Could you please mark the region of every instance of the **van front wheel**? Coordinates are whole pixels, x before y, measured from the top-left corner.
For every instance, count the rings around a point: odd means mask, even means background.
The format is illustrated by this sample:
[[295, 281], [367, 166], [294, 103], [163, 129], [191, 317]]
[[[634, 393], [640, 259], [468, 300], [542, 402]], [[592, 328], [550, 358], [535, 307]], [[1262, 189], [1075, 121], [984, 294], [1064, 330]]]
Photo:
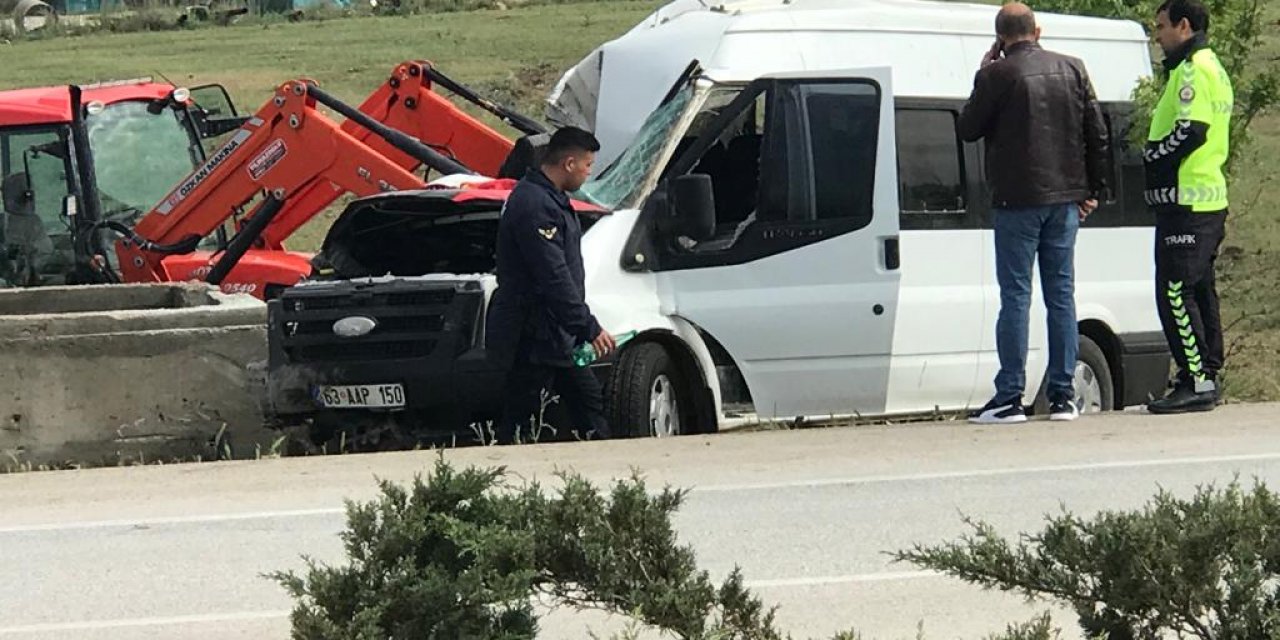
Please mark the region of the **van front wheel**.
[[[1112, 374], [1104, 352], [1095, 341], [1084, 335], [1079, 336], [1079, 351], [1074, 375], [1075, 402], [1081, 414], [1108, 411], [1114, 407], [1114, 387]], [[1042, 384], [1034, 405], [1034, 413], [1038, 415], [1048, 415], [1049, 409], [1046, 393], [1047, 381]]]
[[622, 351], [614, 373], [609, 398], [609, 416], [611, 425], [619, 437], [666, 437], [684, 434], [689, 425], [686, 419], [690, 402], [685, 382], [681, 372], [662, 345], [650, 342], [638, 344]]
[[1079, 354], [1076, 366], [1074, 383], [1076, 396], [1075, 400], [1081, 413], [1093, 413], [1107, 411], [1114, 407], [1114, 385], [1109, 365], [1103, 351], [1091, 338], [1081, 335], [1080, 339]]

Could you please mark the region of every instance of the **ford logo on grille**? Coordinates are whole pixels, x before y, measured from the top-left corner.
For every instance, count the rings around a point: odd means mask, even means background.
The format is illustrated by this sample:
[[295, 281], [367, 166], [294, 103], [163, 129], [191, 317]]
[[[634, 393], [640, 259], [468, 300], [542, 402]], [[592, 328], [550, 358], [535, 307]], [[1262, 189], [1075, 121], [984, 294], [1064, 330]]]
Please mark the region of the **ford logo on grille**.
[[337, 320], [333, 325], [332, 330], [335, 335], [346, 338], [363, 336], [369, 334], [377, 325], [377, 321], [373, 318], [362, 316], [351, 316]]

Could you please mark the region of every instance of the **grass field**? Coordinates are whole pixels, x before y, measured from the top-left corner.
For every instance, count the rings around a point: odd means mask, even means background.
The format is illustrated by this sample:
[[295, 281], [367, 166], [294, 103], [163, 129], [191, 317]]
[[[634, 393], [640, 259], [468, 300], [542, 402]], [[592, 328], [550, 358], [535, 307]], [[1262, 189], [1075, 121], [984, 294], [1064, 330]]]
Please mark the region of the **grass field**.
[[[360, 17], [296, 23], [283, 22], [146, 33], [104, 34], [17, 42], [0, 50], [0, 89], [147, 76], [166, 77], [178, 84], [220, 83], [228, 88], [241, 110], [250, 113], [264, 103], [282, 81], [308, 77], [353, 106], [381, 84], [395, 65], [404, 60], [426, 59], [451, 76], [502, 102], [540, 119], [541, 102], [562, 72], [603, 42], [626, 31], [662, 3], [649, 0], [603, 2], [554, 4], [527, 8], [387, 17]], [[339, 207], [333, 207], [291, 236], [290, 247], [309, 251], [317, 248]]]
[[607, 39], [625, 31], [661, 3], [628, 1], [549, 5], [536, 8], [396, 17], [365, 17], [294, 23], [278, 23], [147, 33], [108, 34], [19, 42], [2, 50], [5, 61], [0, 67], [0, 88], [162, 74], [179, 83], [221, 82], [244, 107], [257, 108], [281, 81], [308, 76], [345, 100], [356, 101], [377, 86], [396, 63], [410, 59], [430, 59], [449, 74], [472, 83], [503, 83], [534, 70], [553, 82], [561, 71]]
[[[1280, 163], [1280, 113], [1274, 110], [1254, 121], [1250, 127], [1251, 143], [1235, 170], [1231, 185], [1232, 210], [1219, 267], [1227, 356], [1225, 388], [1229, 398], [1240, 400], [1280, 400], [1280, 216]], [[1268, 8], [1266, 39], [1253, 58], [1256, 62], [1274, 65], [1280, 58], [1280, 3], [1272, 3]]]
[[[150, 33], [102, 34], [0, 44], [0, 89], [160, 74], [180, 84], [223, 83], [243, 108], [250, 111], [266, 100], [276, 85], [290, 78], [310, 77], [348, 102], [357, 102], [380, 83], [395, 64], [406, 59], [430, 59], [447, 73], [535, 116], [542, 115], [539, 103], [561, 72], [599, 44], [625, 31], [662, 2], [636, 0], [599, 2], [400, 17], [366, 17], [295, 23], [282, 22]], [[1229, 398], [1243, 400], [1280, 399], [1280, 228], [1276, 157], [1280, 155], [1280, 115], [1273, 113], [1254, 123], [1252, 153], [1244, 158], [1232, 187], [1233, 213], [1220, 267], [1229, 356], [1226, 384]], [[300, 231], [292, 243], [299, 249], [313, 248], [329, 222], [327, 215]], [[1273, 36], [1257, 59], [1280, 60], [1280, 37]], [[1275, 7], [1269, 23], [1280, 20], [1280, 7]]]

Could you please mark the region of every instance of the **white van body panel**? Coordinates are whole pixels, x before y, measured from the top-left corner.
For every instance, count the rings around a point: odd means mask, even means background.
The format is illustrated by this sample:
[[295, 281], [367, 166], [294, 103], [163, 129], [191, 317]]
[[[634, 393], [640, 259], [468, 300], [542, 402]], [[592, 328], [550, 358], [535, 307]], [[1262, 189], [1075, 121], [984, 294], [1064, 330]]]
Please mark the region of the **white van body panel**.
[[[623, 271], [619, 257], [639, 215], [629, 209], [608, 216], [584, 235], [588, 303], [610, 331], [655, 330], [677, 334], [697, 357], [721, 423], [725, 422], [715, 367], [700, 331], [719, 342], [745, 378], [761, 417], [897, 414], [964, 409], [987, 401], [998, 366], [994, 327], [1000, 306], [991, 228], [890, 231], [900, 239], [901, 266], [887, 294], [846, 273], [880, 251], [876, 233], [844, 235], [738, 266], [653, 273]], [[910, 0], [818, 0], [726, 2], [723, 11], [707, 9], [699, 0], [678, 0], [658, 10], [625, 35], [598, 48], [564, 76], [549, 100], [553, 119], [572, 124], [593, 124], [602, 145], [599, 167], [618, 157], [691, 60], [701, 62], [705, 77], [723, 83], [745, 83], [766, 75], [839, 75], [852, 67], [888, 67], [883, 80], [896, 98], [966, 100], [980, 57], [990, 48], [996, 6]], [[1077, 314], [1080, 321], [1098, 321], [1117, 334], [1159, 332], [1153, 289], [1150, 226], [1082, 228], [1077, 245]], [[1044, 47], [1083, 59], [1101, 101], [1126, 103], [1138, 81], [1151, 71], [1147, 36], [1132, 22], [1040, 14]], [[1036, 271], [1030, 321], [1026, 402], [1041, 385], [1047, 360], [1044, 306]], [[898, 209], [896, 169], [878, 162], [875, 201], [877, 217]], [[892, 107], [880, 123], [889, 143], [881, 157], [895, 158]], [[878, 300], [892, 300], [884, 315], [873, 319], [867, 309]], [[884, 343], [880, 352], [865, 345]]]
[[696, 327], [674, 314], [674, 301], [661, 299], [657, 276], [651, 273], [628, 273], [619, 268], [619, 259], [625, 242], [636, 222], [639, 212], [635, 210], [625, 210], [603, 217], [583, 235], [582, 247], [588, 303], [600, 324], [616, 335], [630, 331], [671, 333], [684, 343], [697, 362], [711, 394], [718, 419], [723, 419], [721, 396], [714, 361]]
[[[697, 0], [675, 0], [652, 14], [624, 35], [599, 47], [563, 76], [548, 98], [548, 117], [555, 123], [592, 123], [602, 146], [598, 159], [604, 167], [624, 149], [685, 66], [694, 59], [719, 80], [747, 80], [773, 72], [884, 66], [893, 66], [896, 96], [967, 98], [980, 57], [991, 47], [997, 6], [912, 0], [796, 0], [785, 4], [780, 0], [743, 0], [720, 3], [720, 12]], [[1041, 13], [1037, 15], [1044, 47], [1084, 59], [1099, 97], [1105, 101], [1127, 101], [1138, 79], [1151, 74], [1148, 39], [1141, 26], [1133, 22]], [[576, 75], [590, 75], [586, 82], [596, 94], [582, 88], [570, 98], [565, 89]]]
[[[998, 296], [994, 303], [986, 299], [985, 273], [990, 235], [980, 230], [958, 230], [941, 233], [933, 231], [904, 231], [901, 238], [902, 272], [899, 312], [893, 346], [893, 361], [886, 402], [886, 413], [927, 411], [937, 407], [962, 407], [985, 403], [986, 389], [975, 377], [982, 345], [994, 340], [994, 324], [986, 323], [986, 312], [993, 304], [998, 307]], [[945, 256], [946, 267], [937, 269], [919, 268], [936, 261]]]

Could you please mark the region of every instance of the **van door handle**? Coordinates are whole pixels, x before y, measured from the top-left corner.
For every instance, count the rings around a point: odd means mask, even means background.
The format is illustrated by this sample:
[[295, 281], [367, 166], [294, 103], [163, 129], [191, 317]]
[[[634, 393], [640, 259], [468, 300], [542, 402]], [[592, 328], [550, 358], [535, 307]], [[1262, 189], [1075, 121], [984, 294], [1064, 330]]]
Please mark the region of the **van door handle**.
[[885, 269], [889, 271], [899, 270], [900, 266], [900, 255], [899, 238], [896, 236], [884, 238], [883, 255]]

